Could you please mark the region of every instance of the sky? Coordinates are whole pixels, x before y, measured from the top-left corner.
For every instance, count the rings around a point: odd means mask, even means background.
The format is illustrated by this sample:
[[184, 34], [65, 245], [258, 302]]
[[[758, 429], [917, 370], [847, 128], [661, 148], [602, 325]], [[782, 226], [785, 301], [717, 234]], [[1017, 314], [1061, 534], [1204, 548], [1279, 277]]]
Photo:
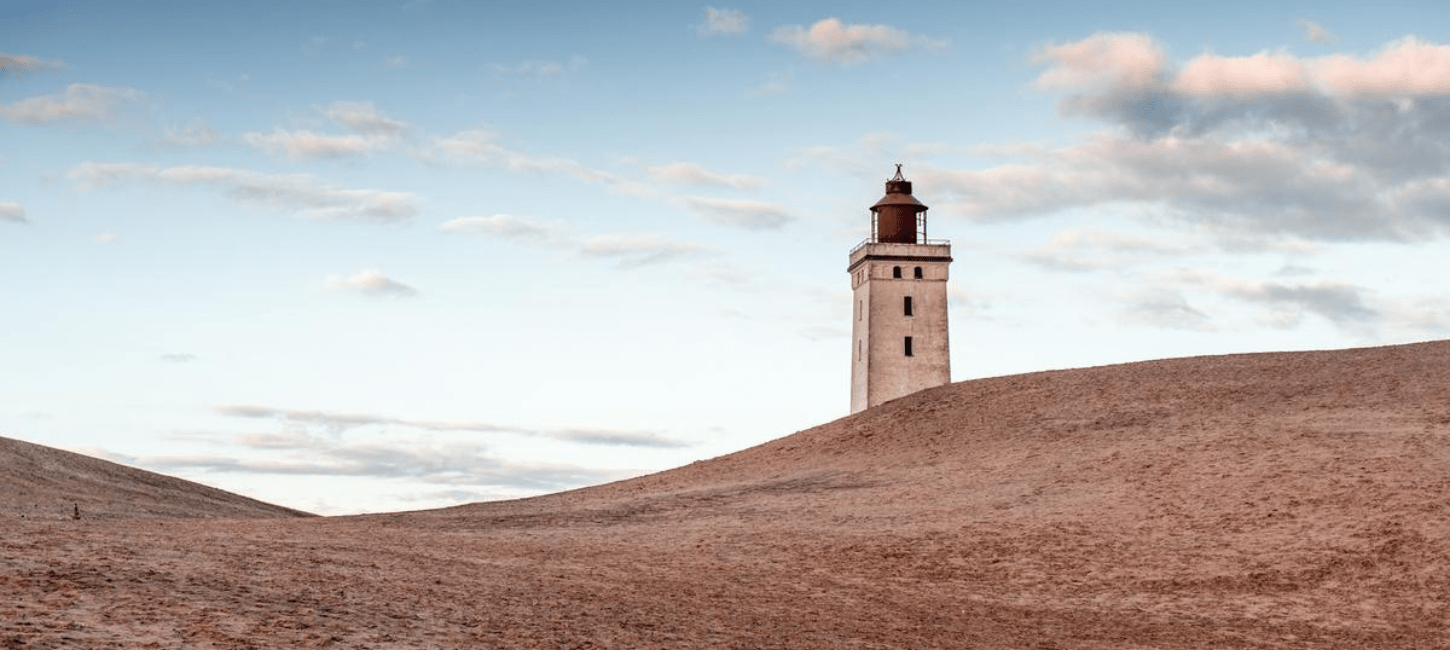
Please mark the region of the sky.
[[776, 2], [246, 1], [0, 1], [0, 434], [117, 461], [321, 514], [408, 510], [547, 493], [635, 476], [718, 456], [845, 416], [849, 410], [851, 297], [846, 254], [870, 233], [869, 210], [899, 162], [928, 211], [930, 237], [952, 240], [950, 328], [953, 380], [1172, 357], [1392, 344], [1450, 337], [1450, 14], [1438, 2]]

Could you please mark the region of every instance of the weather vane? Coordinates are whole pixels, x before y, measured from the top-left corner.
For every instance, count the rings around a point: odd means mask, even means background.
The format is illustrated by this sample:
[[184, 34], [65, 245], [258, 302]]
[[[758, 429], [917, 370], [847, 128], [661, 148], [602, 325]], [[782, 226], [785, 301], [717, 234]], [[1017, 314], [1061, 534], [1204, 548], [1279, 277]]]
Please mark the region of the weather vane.
[[890, 180], [897, 181], [901, 181], [905, 180], [903, 176], [902, 169], [902, 164], [898, 163], [896, 165], [896, 176]]

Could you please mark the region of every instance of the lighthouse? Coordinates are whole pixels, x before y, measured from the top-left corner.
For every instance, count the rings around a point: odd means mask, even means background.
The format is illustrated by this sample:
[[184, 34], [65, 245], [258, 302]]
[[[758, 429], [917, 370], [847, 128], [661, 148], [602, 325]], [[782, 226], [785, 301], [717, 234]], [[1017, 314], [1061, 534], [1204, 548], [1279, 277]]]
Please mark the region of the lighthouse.
[[850, 251], [848, 271], [853, 289], [853, 312], [851, 413], [858, 412], [918, 391], [950, 382], [947, 291], [948, 269], [952, 260], [949, 241], [927, 239], [927, 207], [912, 196], [912, 183], [904, 178], [898, 163], [896, 175], [885, 183], [885, 195], [871, 207], [871, 236]]

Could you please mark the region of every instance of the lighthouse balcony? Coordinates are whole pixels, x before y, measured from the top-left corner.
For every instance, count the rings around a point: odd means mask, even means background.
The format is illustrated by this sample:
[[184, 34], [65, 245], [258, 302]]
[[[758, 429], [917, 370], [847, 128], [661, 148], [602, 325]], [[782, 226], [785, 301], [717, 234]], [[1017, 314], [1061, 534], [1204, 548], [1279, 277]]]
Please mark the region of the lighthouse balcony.
[[852, 249], [849, 255], [850, 266], [854, 268], [857, 264], [867, 258], [892, 259], [915, 259], [951, 262], [951, 248], [949, 239], [921, 239], [916, 243], [901, 243], [879, 242], [873, 237], [862, 242]]

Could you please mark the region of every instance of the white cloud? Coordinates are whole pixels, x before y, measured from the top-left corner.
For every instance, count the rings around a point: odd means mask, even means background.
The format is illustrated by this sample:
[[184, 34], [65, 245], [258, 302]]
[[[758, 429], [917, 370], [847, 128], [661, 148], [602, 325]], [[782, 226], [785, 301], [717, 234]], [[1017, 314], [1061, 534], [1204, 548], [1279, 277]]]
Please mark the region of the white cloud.
[[1326, 43], [1333, 42], [1338, 40], [1338, 36], [1314, 21], [1306, 19], [1302, 19], [1297, 23], [1304, 31], [1305, 38], [1312, 42], [1319, 43]]
[[388, 68], [395, 69], [407, 68], [409, 61], [405, 56], [390, 56], [385, 60], [385, 64]]
[[375, 270], [364, 270], [352, 276], [330, 275], [326, 281], [326, 288], [331, 291], [356, 291], [364, 295], [374, 297], [413, 297], [419, 293], [415, 288], [390, 278]]
[[536, 60], [527, 60], [514, 65], [494, 64], [493, 69], [500, 74], [545, 78], [562, 76], [566, 74], [582, 72], [588, 67], [588, 58], [576, 55], [567, 62], [563, 62]]
[[168, 363], [181, 364], [194, 362], [198, 360], [197, 355], [186, 353], [169, 353], [158, 356], [160, 360]]
[[658, 235], [600, 235], [587, 238], [583, 240], [578, 250], [578, 254], [585, 257], [618, 259], [621, 268], [632, 268], [665, 262], [684, 256], [691, 256], [707, 253], [708, 249], [692, 242], [674, 240]]
[[200, 185], [220, 187], [228, 198], [244, 206], [291, 212], [304, 218], [353, 220], [388, 223], [403, 221], [415, 216], [418, 210], [416, 197], [412, 193], [366, 189], [340, 188], [320, 183], [307, 175], [275, 175], [223, 167], [195, 166], [158, 167], [132, 163], [105, 163], [88, 162], [75, 165], [67, 175], [85, 189], [93, 189], [128, 180], [141, 180], [176, 185]]
[[746, 175], [715, 172], [695, 163], [681, 162], [647, 166], [645, 170], [657, 183], [726, 187], [739, 190], [754, 190], [762, 184], [762, 180], [757, 177]]
[[720, 9], [708, 6], [705, 10], [705, 22], [696, 28], [701, 35], [739, 35], [748, 31], [748, 18], [742, 12], [732, 9]]
[[26, 217], [26, 213], [24, 209], [19, 203], [13, 202], [0, 202], [0, 221], [23, 224], [29, 223]]
[[100, 233], [93, 238], [96, 243], [107, 244], [115, 243], [119, 239], [117, 235], [113, 233], [105, 232], [107, 233]]
[[286, 130], [278, 128], [269, 134], [254, 132], [243, 135], [244, 141], [275, 156], [296, 160], [323, 158], [340, 158], [360, 156], [389, 148], [399, 140], [410, 128], [406, 123], [389, 117], [379, 111], [373, 103], [360, 101], [340, 101], [313, 108], [316, 112], [333, 123], [353, 131], [349, 134], [323, 134], [308, 130]]
[[334, 158], [364, 155], [374, 147], [374, 142], [357, 134], [341, 135], [324, 135], [305, 130], [299, 131], [285, 131], [277, 128], [272, 134], [248, 133], [242, 137], [246, 142], [274, 156], [282, 156], [294, 160], [318, 158]]
[[42, 60], [32, 55], [0, 52], [0, 73], [64, 67], [62, 63]]
[[566, 241], [572, 237], [564, 226], [505, 214], [497, 214], [489, 216], [479, 216], [459, 217], [448, 221], [439, 226], [439, 230], [447, 232], [470, 232], [508, 239], [537, 243], [544, 243]]
[[922, 46], [932, 49], [945, 48], [945, 42], [911, 35], [904, 30], [880, 24], [844, 24], [838, 18], [830, 17], [816, 22], [808, 28], [800, 25], [783, 26], [776, 29], [770, 37], [773, 41], [791, 46], [813, 60], [851, 65], [865, 63], [886, 55], [900, 53], [914, 46]]
[[169, 144], [178, 146], [193, 147], [206, 146], [214, 143], [222, 139], [221, 135], [209, 127], [204, 120], [198, 118], [192, 121], [185, 126], [179, 128], [169, 124], [165, 127], [166, 133], [163, 139]]
[[0, 115], [14, 122], [32, 125], [39, 125], [65, 121], [92, 122], [110, 121], [129, 105], [140, 99], [142, 94], [134, 89], [109, 87], [91, 84], [70, 84], [63, 94], [37, 96], [21, 100], [8, 105], [0, 105]]
[[476, 129], [463, 131], [446, 138], [437, 138], [429, 148], [421, 153], [423, 159], [462, 164], [480, 164], [497, 166], [513, 171], [564, 175], [588, 182], [598, 183], [623, 194], [646, 197], [656, 196], [657, 192], [646, 186], [613, 173], [592, 168], [577, 161], [565, 158], [536, 157], [504, 147], [498, 141], [498, 134], [488, 130]]
[[762, 201], [689, 196], [681, 199], [688, 207], [703, 214], [716, 223], [752, 230], [779, 230], [796, 218], [786, 208], [777, 204]]
[[383, 114], [371, 101], [336, 101], [317, 109], [323, 116], [337, 124], [366, 135], [400, 136], [411, 128], [405, 123]]

